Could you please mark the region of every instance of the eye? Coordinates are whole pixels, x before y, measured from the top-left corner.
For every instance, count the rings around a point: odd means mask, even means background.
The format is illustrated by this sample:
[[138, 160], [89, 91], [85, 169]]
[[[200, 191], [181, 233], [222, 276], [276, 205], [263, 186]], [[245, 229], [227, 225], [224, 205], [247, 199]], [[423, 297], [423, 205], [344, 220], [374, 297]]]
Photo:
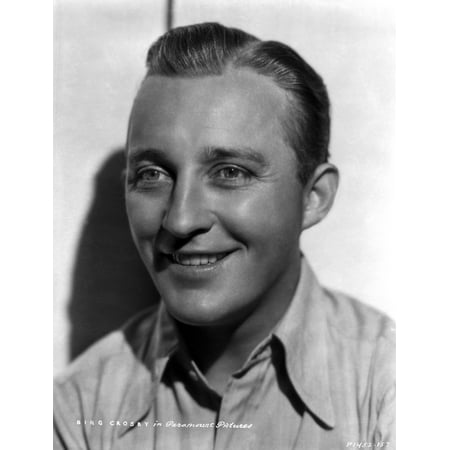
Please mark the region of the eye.
[[165, 183], [170, 183], [172, 180], [170, 175], [166, 171], [161, 168], [157, 167], [147, 167], [137, 170], [134, 178], [133, 183], [137, 188], [148, 188], [157, 187]]
[[249, 179], [251, 175], [248, 171], [242, 168], [235, 166], [228, 166], [220, 168], [218, 171], [217, 169], [215, 176], [220, 179], [229, 180]]
[[244, 176], [245, 174], [242, 170], [236, 167], [232, 166], [228, 167], [226, 167], [219, 170], [217, 174], [222, 178], [229, 179], [235, 179]]
[[228, 187], [239, 186], [247, 184], [251, 181], [252, 175], [249, 171], [241, 167], [235, 166], [224, 166], [219, 168], [214, 172], [213, 177], [214, 181], [220, 185]]
[[155, 169], [151, 168], [153, 169], [147, 169], [138, 173], [139, 179], [145, 181], [159, 181], [163, 174], [159, 170]]

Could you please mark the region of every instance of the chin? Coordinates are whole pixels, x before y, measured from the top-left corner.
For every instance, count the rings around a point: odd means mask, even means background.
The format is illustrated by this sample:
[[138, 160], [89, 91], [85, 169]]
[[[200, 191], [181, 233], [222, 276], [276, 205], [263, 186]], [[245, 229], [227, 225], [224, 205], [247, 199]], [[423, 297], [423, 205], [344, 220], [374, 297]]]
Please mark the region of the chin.
[[241, 315], [237, 312], [226, 310], [223, 308], [224, 304], [230, 304], [219, 300], [216, 295], [214, 301], [207, 299], [198, 299], [200, 298], [189, 299], [187, 295], [178, 301], [163, 300], [170, 315], [178, 321], [186, 325], [202, 327], [221, 326], [231, 325], [239, 321]]

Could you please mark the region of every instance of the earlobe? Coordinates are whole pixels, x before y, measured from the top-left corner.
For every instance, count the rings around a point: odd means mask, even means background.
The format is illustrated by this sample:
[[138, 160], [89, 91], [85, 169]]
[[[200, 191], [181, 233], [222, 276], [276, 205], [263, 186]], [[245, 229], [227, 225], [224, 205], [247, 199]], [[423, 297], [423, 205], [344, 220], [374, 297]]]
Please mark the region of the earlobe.
[[323, 163], [317, 167], [304, 189], [304, 209], [302, 227], [302, 231], [311, 227], [323, 220], [326, 216], [332, 207], [337, 190], [339, 181], [339, 174], [337, 169], [334, 165], [327, 163]]

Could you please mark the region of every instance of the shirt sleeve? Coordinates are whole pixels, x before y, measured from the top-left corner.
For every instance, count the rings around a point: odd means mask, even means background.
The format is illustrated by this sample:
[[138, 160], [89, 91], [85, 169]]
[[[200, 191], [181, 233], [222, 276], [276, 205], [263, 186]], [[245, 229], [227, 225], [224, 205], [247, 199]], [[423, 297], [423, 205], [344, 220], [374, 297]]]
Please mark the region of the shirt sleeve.
[[[77, 394], [77, 390], [68, 382], [61, 384], [55, 382], [53, 395], [54, 403], [54, 450], [67, 449], [87, 450], [88, 447], [84, 438], [83, 427], [81, 426], [81, 412], [79, 396]], [[77, 423], [77, 419], [80, 423]]]
[[374, 424], [372, 437], [376, 448], [381, 448], [391, 450], [395, 449], [395, 441], [396, 427], [395, 420], [396, 416], [395, 397], [396, 393], [395, 368], [395, 323], [389, 320], [386, 324], [382, 335], [377, 344], [376, 356], [374, 359], [374, 371], [375, 375], [374, 390], [374, 409], [373, 413]]
[[384, 448], [388, 450], [395, 450], [395, 399], [395, 385], [394, 385], [388, 389], [383, 398], [380, 407], [377, 424], [375, 431], [375, 439], [376, 443], [379, 443], [379, 448]]
[[59, 432], [58, 426], [55, 420], [54, 419], [53, 436], [53, 450], [66, 450], [67, 446], [64, 444], [63, 439]]

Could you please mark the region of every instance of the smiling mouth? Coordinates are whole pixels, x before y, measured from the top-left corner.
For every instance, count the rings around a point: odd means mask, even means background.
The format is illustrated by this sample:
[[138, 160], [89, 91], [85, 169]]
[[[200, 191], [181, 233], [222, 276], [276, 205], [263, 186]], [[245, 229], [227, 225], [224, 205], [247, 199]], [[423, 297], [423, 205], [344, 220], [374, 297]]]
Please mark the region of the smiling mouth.
[[208, 266], [213, 265], [224, 258], [232, 252], [221, 252], [223, 253], [209, 254], [188, 254], [176, 253], [168, 254], [167, 256], [171, 262], [183, 266]]

